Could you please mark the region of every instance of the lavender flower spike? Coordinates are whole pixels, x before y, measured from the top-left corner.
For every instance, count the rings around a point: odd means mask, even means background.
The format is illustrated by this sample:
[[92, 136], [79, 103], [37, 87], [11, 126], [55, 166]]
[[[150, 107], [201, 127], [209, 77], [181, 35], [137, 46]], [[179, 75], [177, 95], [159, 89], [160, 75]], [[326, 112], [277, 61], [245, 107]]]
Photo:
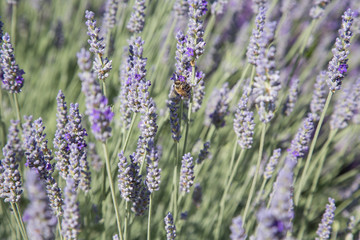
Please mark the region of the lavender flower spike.
[[151, 149], [148, 150], [147, 159], [147, 169], [146, 184], [150, 192], [158, 191], [160, 188], [160, 176], [161, 170], [158, 165], [159, 163], [159, 158], [156, 147], [152, 144]]
[[76, 201], [77, 195], [76, 189], [75, 186], [75, 182], [72, 178], [68, 177], [66, 181], [66, 186], [64, 192], [65, 192], [64, 209], [64, 213], [61, 225], [62, 227], [62, 235], [63, 235], [65, 239], [77, 239], [77, 236], [80, 231], [80, 217], [79, 202]]
[[195, 177], [194, 174], [194, 166], [193, 159], [190, 154], [189, 152], [182, 157], [183, 158], [180, 173], [180, 192], [185, 192], [189, 193], [192, 186], [194, 182], [193, 182]]
[[133, 8], [134, 11], [131, 14], [131, 16], [127, 26], [127, 28], [130, 32], [137, 33], [141, 33], [144, 27], [145, 23], [145, 8], [146, 8], [145, 4], [145, 0], [135, 0], [135, 4]]
[[26, 229], [30, 239], [35, 240], [50, 240], [55, 239], [55, 231], [57, 223], [57, 218], [53, 214], [50, 205], [49, 199], [46, 194], [45, 186], [38, 173], [35, 169], [32, 169], [27, 172], [25, 185], [27, 190], [28, 196], [30, 203], [24, 212], [23, 219], [26, 224]]
[[20, 199], [22, 192], [23, 194], [21, 177], [20, 173], [18, 169], [20, 160], [22, 155], [21, 144], [19, 137], [19, 131], [17, 127], [19, 125], [19, 121], [11, 121], [8, 134], [8, 139], [6, 145], [2, 148], [4, 158], [0, 162], [0, 198], [4, 198], [5, 202], [17, 203]]
[[116, 22], [116, 15], [118, 8], [119, 0], [107, 0], [106, 3], [106, 9], [104, 14], [102, 30], [103, 32], [103, 36], [106, 37], [107, 33], [115, 26]]
[[290, 149], [288, 149], [288, 152], [296, 159], [304, 157], [308, 149], [308, 145], [309, 145], [314, 128], [313, 120], [310, 114], [309, 115], [303, 122], [302, 126], [298, 131], [291, 143]]
[[137, 216], [143, 216], [147, 210], [149, 205], [150, 198], [149, 198], [151, 193], [145, 185], [143, 185], [137, 191], [137, 195], [136, 197], [133, 201], [133, 205], [131, 209], [135, 214]]
[[329, 4], [330, 0], [314, 0], [314, 4], [310, 10], [310, 16], [314, 19], [318, 19], [322, 17], [326, 7]]
[[297, 100], [298, 91], [299, 79], [297, 78], [295, 79], [293, 79], [290, 84], [289, 95], [288, 95], [285, 107], [285, 115], [288, 116], [293, 112], [295, 105], [295, 104]]
[[331, 231], [332, 225], [334, 218], [334, 213], [336, 208], [335, 204], [335, 200], [331, 198], [329, 198], [329, 204], [326, 205], [326, 209], [324, 214], [323, 215], [321, 223], [319, 225], [318, 229], [316, 233], [318, 237], [316, 240], [325, 240], [330, 238]]
[[200, 164], [208, 157], [209, 153], [208, 149], [210, 148], [210, 142], [208, 141], [209, 142], [205, 142], [203, 146], [203, 149], [201, 149], [197, 159], [196, 162], [198, 164]]
[[326, 71], [321, 71], [319, 75], [318, 75], [316, 79], [316, 83], [314, 85], [314, 90], [312, 99], [310, 105], [311, 113], [314, 120], [314, 121], [318, 121], [320, 119], [320, 115], [325, 105], [326, 99], [325, 80], [326, 82]]
[[228, 0], [218, 0], [214, 2], [211, 6], [211, 14], [219, 15], [223, 14], [225, 6], [228, 2]]
[[215, 125], [216, 128], [220, 128], [225, 126], [225, 116], [229, 114], [229, 89], [227, 81], [226, 84], [225, 82], [220, 90], [215, 89], [211, 95], [211, 99], [212, 101], [207, 105], [205, 123], [208, 127], [211, 120], [211, 123]]
[[2, 44], [0, 52], [1, 63], [1, 71], [3, 72], [2, 81], [2, 87], [6, 90], [11, 93], [20, 93], [24, 83], [24, 79], [22, 75], [26, 73], [23, 70], [19, 68], [15, 61], [14, 50], [10, 41], [10, 37], [8, 33], [5, 33], [2, 37]]
[[351, 28], [355, 14], [351, 9], [347, 9], [342, 17], [342, 25], [339, 31], [339, 36], [336, 40], [335, 46], [332, 50], [333, 54], [334, 55], [332, 59], [329, 63], [327, 72], [328, 78], [327, 82], [329, 89], [333, 92], [340, 89], [342, 81], [345, 77], [347, 73], [348, 67], [348, 58], [350, 45], [350, 41], [353, 34], [352, 33]]
[[273, 154], [270, 159], [267, 165], [266, 166], [264, 173], [264, 179], [268, 179], [272, 177], [272, 175], [280, 157], [281, 153], [281, 149], [279, 148], [280, 149], [275, 149], [273, 152]]
[[166, 233], [167, 240], [174, 240], [176, 237], [176, 228], [174, 224], [174, 222], [172, 214], [169, 211], [168, 213], [164, 219]]
[[239, 216], [232, 219], [232, 224], [230, 227], [231, 232], [230, 239], [233, 240], [244, 240], [248, 237], [247, 236], [245, 232], [243, 222], [241, 216]]

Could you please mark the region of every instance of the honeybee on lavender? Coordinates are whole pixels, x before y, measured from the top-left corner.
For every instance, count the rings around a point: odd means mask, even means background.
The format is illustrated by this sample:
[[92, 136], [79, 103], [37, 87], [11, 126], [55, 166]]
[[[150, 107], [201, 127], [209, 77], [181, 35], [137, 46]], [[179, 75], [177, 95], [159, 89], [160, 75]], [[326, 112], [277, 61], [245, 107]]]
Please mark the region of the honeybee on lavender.
[[173, 84], [173, 90], [171, 94], [171, 98], [176, 98], [177, 95], [179, 95], [183, 97], [188, 98], [190, 95], [191, 89], [191, 85], [185, 81], [175, 80]]

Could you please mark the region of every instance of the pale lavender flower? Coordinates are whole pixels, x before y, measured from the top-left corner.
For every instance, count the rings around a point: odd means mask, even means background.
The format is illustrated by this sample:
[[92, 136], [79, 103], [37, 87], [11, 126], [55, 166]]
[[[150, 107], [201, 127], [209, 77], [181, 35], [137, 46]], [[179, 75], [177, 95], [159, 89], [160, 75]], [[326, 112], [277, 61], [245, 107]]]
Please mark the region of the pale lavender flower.
[[24, 79], [22, 75], [26, 73], [23, 70], [19, 68], [15, 61], [14, 50], [10, 41], [10, 37], [8, 33], [5, 33], [2, 37], [2, 44], [0, 52], [1, 63], [0, 64], [2, 72], [2, 88], [11, 93], [20, 93], [22, 88], [24, 84]]
[[195, 82], [197, 83], [193, 88], [193, 99], [192, 112], [196, 112], [200, 109], [205, 93], [205, 84], [203, 78], [204, 80], [205, 75], [201, 70], [200, 72], [196, 72], [195, 77]]
[[326, 209], [324, 214], [323, 214], [321, 223], [319, 225], [318, 229], [316, 233], [318, 237], [316, 240], [325, 240], [330, 238], [331, 231], [332, 225], [334, 218], [335, 215], [334, 214], [336, 208], [335, 204], [335, 200], [331, 198], [329, 198], [329, 204], [326, 205]]
[[215, 15], [219, 15], [223, 14], [225, 6], [228, 2], [228, 0], [218, 0], [214, 2], [213, 2], [211, 6], [211, 14]]
[[167, 240], [174, 240], [176, 237], [176, 226], [175, 228], [173, 217], [171, 213], [169, 212], [168, 212], [164, 219], [166, 234]]
[[64, 190], [65, 199], [64, 200], [64, 213], [61, 225], [62, 229], [62, 235], [63, 235], [65, 239], [77, 239], [78, 234], [80, 231], [80, 215], [79, 202], [75, 199], [77, 199], [77, 195], [74, 178], [73, 179], [69, 177], [66, 181], [66, 186]]
[[229, 113], [229, 89], [227, 81], [226, 84], [225, 82], [220, 90], [216, 89], [213, 92], [210, 97], [211, 101], [208, 105], [208, 106], [205, 112], [206, 112], [205, 124], [209, 127], [209, 122], [210, 123], [214, 124], [216, 128], [224, 127], [225, 125], [225, 118]]
[[120, 90], [119, 98], [120, 106], [120, 112], [119, 110], [120, 116], [120, 127], [122, 127], [126, 130], [130, 128], [131, 120], [131, 113], [132, 113], [128, 106], [129, 106], [128, 101], [127, 95], [129, 94], [129, 87], [127, 83], [128, 80], [130, 76], [130, 72], [132, 61], [132, 55], [128, 56], [127, 51], [128, 53], [127, 48], [124, 48], [124, 53], [122, 57], [122, 63], [119, 68], [119, 80], [121, 85]]
[[232, 224], [230, 227], [231, 234], [230, 237], [231, 240], [245, 240], [247, 237], [246, 233], [244, 229], [244, 225], [241, 216], [239, 216], [232, 219]]
[[146, 182], [145, 182], [148, 189], [151, 193], [160, 189], [160, 176], [161, 170], [159, 167], [159, 158], [156, 147], [152, 144], [151, 148], [149, 150], [148, 148], [147, 161], [147, 171]]
[[145, 0], [135, 0], [134, 6], [133, 9], [134, 10], [131, 14], [130, 20], [129, 21], [127, 25], [127, 28], [130, 32], [135, 33], [141, 33], [144, 27], [145, 23], [145, 8], [146, 8], [145, 4]]
[[339, 31], [339, 36], [336, 40], [335, 46], [332, 50], [333, 56], [332, 60], [329, 62], [327, 74], [328, 76], [327, 82], [329, 89], [333, 92], [340, 89], [342, 81], [345, 77], [347, 73], [348, 67], [348, 58], [350, 45], [350, 41], [353, 34], [352, 33], [351, 28], [353, 21], [354, 17], [354, 13], [351, 9], [347, 9], [342, 17], [342, 25]]
[[253, 114], [253, 112], [249, 111], [248, 107], [247, 106], [248, 100], [246, 92], [241, 98], [238, 104], [234, 120], [234, 130], [237, 136], [238, 142], [242, 149], [248, 149], [252, 147], [254, 130], [255, 126]]
[[268, 179], [271, 178], [277, 164], [281, 154], [281, 149], [279, 148], [280, 149], [276, 149], [273, 151], [273, 155], [270, 158], [268, 164], [266, 166], [264, 173], [264, 179]]
[[119, 155], [119, 159], [118, 168], [119, 166], [118, 175], [118, 186], [122, 197], [126, 201], [131, 201], [135, 200], [138, 194], [138, 190], [140, 190], [141, 182], [141, 176], [139, 172], [139, 167], [136, 163], [134, 155], [130, 155], [130, 160], [129, 164], [127, 160], [122, 151]]
[[63, 47], [65, 42], [64, 32], [63, 27], [63, 22], [60, 20], [58, 20], [55, 27], [54, 32], [54, 44], [57, 49], [59, 49]]
[[312, 134], [314, 129], [313, 119], [312, 118], [310, 113], [307, 118], [303, 121], [302, 127], [300, 127], [294, 138], [291, 142], [290, 150], [289, 148], [288, 151], [295, 159], [303, 158], [307, 152], [309, 143], [310, 143]]
[[187, 44], [186, 42], [187, 49], [187, 53], [189, 57], [191, 65], [195, 67], [195, 61], [203, 54], [205, 45], [206, 44], [203, 38], [204, 36], [204, 31], [203, 22], [201, 19], [207, 12], [207, 0], [188, 0], [189, 10], [188, 14], [189, 18], [187, 36]]
[[288, 95], [285, 107], [285, 115], [288, 116], [293, 112], [295, 105], [295, 104], [297, 100], [298, 90], [299, 80], [298, 78], [294, 78], [290, 83], [289, 95]]
[[321, 18], [327, 5], [329, 4], [330, 0], [314, 0], [314, 4], [310, 10], [310, 16], [314, 19], [316, 19]]
[[81, 72], [90, 72], [91, 70], [91, 65], [92, 67], [91, 60], [91, 56], [90, 52], [85, 49], [86, 48], [81, 48], [80, 53], [79, 51], [76, 55], [77, 59], [77, 63]]
[[112, 239], [115, 240], [119, 240], [118, 234], [115, 234]]
[[153, 141], [157, 132], [158, 127], [156, 122], [157, 120], [157, 116], [156, 109], [157, 111], [156, 105], [153, 99], [148, 97], [145, 98], [147, 99], [143, 102], [143, 106], [141, 111], [142, 115], [141, 116], [141, 120], [139, 128], [141, 132], [141, 135], [145, 142], [147, 146], [150, 141]]
[[178, 31], [176, 35], [177, 43], [177, 49], [175, 54], [175, 58], [176, 62], [175, 65], [176, 69], [171, 79], [175, 82], [175, 81], [186, 82], [190, 83], [190, 79], [191, 70], [189, 71], [191, 68], [190, 62], [190, 58], [187, 53], [187, 42], [188, 36], [185, 36], [182, 31]]
[[178, 18], [182, 18], [181, 17], [187, 16], [189, 7], [188, 1], [186, 0], [176, 0], [174, 4], [174, 6], [173, 8], [176, 13], [176, 15], [174, 15]]
[[190, 189], [194, 183], [194, 177], [195, 179], [194, 171], [194, 167], [193, 158], [189, 152], [182, 157], [182, 163], [180, 173], [180, 189], [179, 187], [180, 192], [184, 192], [189, 193], [190, 191]]
[[91, 182], [91, 174], [87, 158], [87, 156], [86, 149], [81, 156], [80, 159], [80, 179], [79, 188], [86, 193], [92, 188], [90, 186]]
[[137, 194], [136, 198], [131, 201], [133, 202], [131, 210], [135, 213], [136, 216], [143, 216], [147, 210], [149, 205], [150, 198], [149, 198], [151, 193], [147, 188], [145, 185], [141, 185], [139, 189], [137, 190]]
[[26, 224], [26, 229], [30, 240], [50, 240], [55, 239], [55, 233], [57, 222], [57, 218], [53, 214], [50, 205], [49, 199], [46, 194], [45, 186], [38, 173], [36, 169], [32, 169], [27, 172], [25, 185], [30, 202], [24, 212], [23, 219]]
[[4, 199], [5, 202], [16, 203], [20, 200], [21, 195], [23, 191], [22, 186], [21, 176], [19, 170], [19, 163], [21, 159], [22, 154], [21, 143], [19, 136], [19, 131], [17, 126], [19, 125], [19, 121], [11, 121], [8, 133], [7, 141], [6, 145], [2, 148], [4, 158], [0, 162], [0, 197]]
[[169, 99], [167, 102], [167, 105], [169, 109], [170, 113], [170, 124], [172, 135], [172, 137], [175, 142], [179, 142], [180, 138], [181, 140], [180, 121], [180, 117], [178, 113], [178, 112], [180, 108], [180, 103], [181, 99], [179, 95], [177, 95], [174, 97], [172, 97], [173, 89], [173, 85], [170, 90]]
[[116, 22], [116, 16], [118, 8], [119, 0], [107, 0], [106, 3], [105, 10], [102, 27], [103, 35], [105, 38], [107, 34], [115, 26]]
[[316, 81], [314, 85], [314, 89], [312, 99], [310, 105], [311, 113], [314, 120], [314, 121], [318, 121], [320, 119], [320, 115], [325, 105], [326, 99], [325, 80], [326, 82], [326, 71], [321, 71], [319, 75], [317, 76]]
[[193, 203], [195, 204], [197, 208], [199, 208], [201, 204], [202, 200], [202, 189], [199, 183], [196, 183], [194, 187], [194, 190], [192, 196]]
[[254, 13], [258, 13], [259, 12], [261, 8], [265, 8], [267, 4], [268, 1], [266, 0], [254, 0], [252, 5], [253, 11]]
[[209, 142], [205, 142], [203, 146], [203, 149], [201, 149], [197, 159], [196, 162], [198, 164], [200, 164], [208, 157], [209, 153], [208, 149], [210, 148], [210, 142], [208, 141]]
[[360, 99], [360, 77], [356, 82], [355, 84], [352, 84], [351, 89], [347, 90], [344, 91], [341, 97], [337, 103], [336, 103], [334, 112], [331, 117], [330, 121], [330, 125], [331, 129], [342, 129], [348, 126], [348, 124], [352, 119], [356, 112], [358, 108]]

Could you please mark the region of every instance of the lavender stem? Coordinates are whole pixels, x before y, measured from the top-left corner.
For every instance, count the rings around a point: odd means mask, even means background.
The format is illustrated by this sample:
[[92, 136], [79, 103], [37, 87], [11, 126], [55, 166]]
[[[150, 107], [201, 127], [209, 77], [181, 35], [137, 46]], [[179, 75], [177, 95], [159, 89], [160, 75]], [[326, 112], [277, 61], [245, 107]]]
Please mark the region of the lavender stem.
[[150, 194], [149, 199], [149, 209], [148, 220], [147, 231], [148, 229], [147, 234], [147, 240], [150, 240], [151, 239], [150, 235], [151, 236], [150, 232], [151, 226], [151, 219], [152, 203], [152, 194]]
[[19, 227], [21, 235], [22, 235], [23, 239], [25, 239], [27, 240], [28, 238], [23, 221], [20, 213], [18, 208], [18, 204], [16, 203], [11, 203], [11, 206], [14, 211], [14, 215], [17, 223]]
[[134, 124], [137, 114], [136, 111], [133, 115], [132, 120], [130, 126], [130, 127], [126, 136], [126, 137], [123, 148], [122, 149], [123, 152], [125, 153], [126, 148], [128, 144], [130, 136], [132, 132]]
[[17, 15], [16, 17], [17, 13], [17, 4], [15, 3], [16, 4], [12, 4], [12, 10], [11, 27], [11, 34], [13, 46], [15, 49], [16, 43], [16, 29]]
[[18, 122], [19, 120], [19, 125], [21, 129], [22, 124], [21, 126], [21, 120], [20, 109], [18, 101], [17, 94], [15, 93], [13, 93], [14, 101], [16, 110], [17, 118]]
[[60, 216], [57, 216], [58, 221], [57, 226], [58, 224], [58, 228], [60, 240], [63, 240], [62, 233], [61, 223]]

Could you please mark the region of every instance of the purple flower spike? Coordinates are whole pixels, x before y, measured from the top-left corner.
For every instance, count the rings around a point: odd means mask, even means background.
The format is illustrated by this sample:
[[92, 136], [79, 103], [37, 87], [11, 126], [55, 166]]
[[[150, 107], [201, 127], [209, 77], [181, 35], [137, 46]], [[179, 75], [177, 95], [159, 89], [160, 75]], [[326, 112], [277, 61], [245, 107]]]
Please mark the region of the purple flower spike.
[[134, 10], [131, 14], [131, 15], [127, 28], [130, 32], [137, 33], [141, 33], [144, 27], [145, 23], [145, 8], [146, 8], [145, 4], [145, 0], [136, 0], [133, 9]]
[[335, 204], [335, 200], [331, 198], [329, 198], [329, 204], [326, 205], [326, 209], [324, 214], [323, 214], [321, 222], [316, 233], [317, 234], [319, 238], [316, 238], [316, 240], [325, 240], [330, 238], [331, 231], [334, 218], [335, 215], [334, 215], [336, 208]]
[[148, 188], [148, 189], [151, 193], [160, 189], [160, 176], [161, 170], [158, 165], [159, 163], [159, 158], [156, 147], [152, 144], [151, 149], [148, 150], [147, 159], [147, 169], [146, 184]]
[[176, 226], [175, 228], [173, 217], [171, 213], [169, 211], [168, 213], [164, 219], [166, 234], [167, 240], [174, 240], [176, 237]]
[[189, 152], [182, 157], [182, 163], [180, 173], [180, 192], [184, 192], [189, 193], [192, 186], [194, 182], [193, 182], [195, 177], [194, 172], [194, 166], [193, 159], [190, 154]]
[[205, 124], [209, 127], [210, 123], [214, 124], [216, 128], [220, 128], [225, 126], [225, 118], [229, 113], [229, 90], [228, 83], [224, 83], [221, 89], [220, 90], [216, 89], [213, 92], [210, 97], [211, 101], [208, 105], [206, 112]]
[[6, 90], [11, 93], [20, 93], [24, 83], [24, 79], [22, 75], [26, 73], [21, 69], [19, 67], [16, 63], [14, 54], [14, 50], [10, 41], [10, 37], [8, 33], [5, 33], [2, 37], [2, 44], [0, 52], [1, 63], [0, 63], [2, 74], [2, 87]]
[[255, 126], [253, 115], [253, 112], [249, 111], [247, 106], [248, 100], [247, 95], [245, 92], [240, 100], [236, 111], [234, 122], [234, 130], [238, 138], [238, 142], [242, 149], [248, 149], [252, 147], [254, 130]]
[[232, 224], [230, 227], [231, 232], [230, 239], [233, 240], [245, 240], [247, 237], [246, 233], [244, 229], [244, 225], [241, 216], [239, 216], [232, 219]]

